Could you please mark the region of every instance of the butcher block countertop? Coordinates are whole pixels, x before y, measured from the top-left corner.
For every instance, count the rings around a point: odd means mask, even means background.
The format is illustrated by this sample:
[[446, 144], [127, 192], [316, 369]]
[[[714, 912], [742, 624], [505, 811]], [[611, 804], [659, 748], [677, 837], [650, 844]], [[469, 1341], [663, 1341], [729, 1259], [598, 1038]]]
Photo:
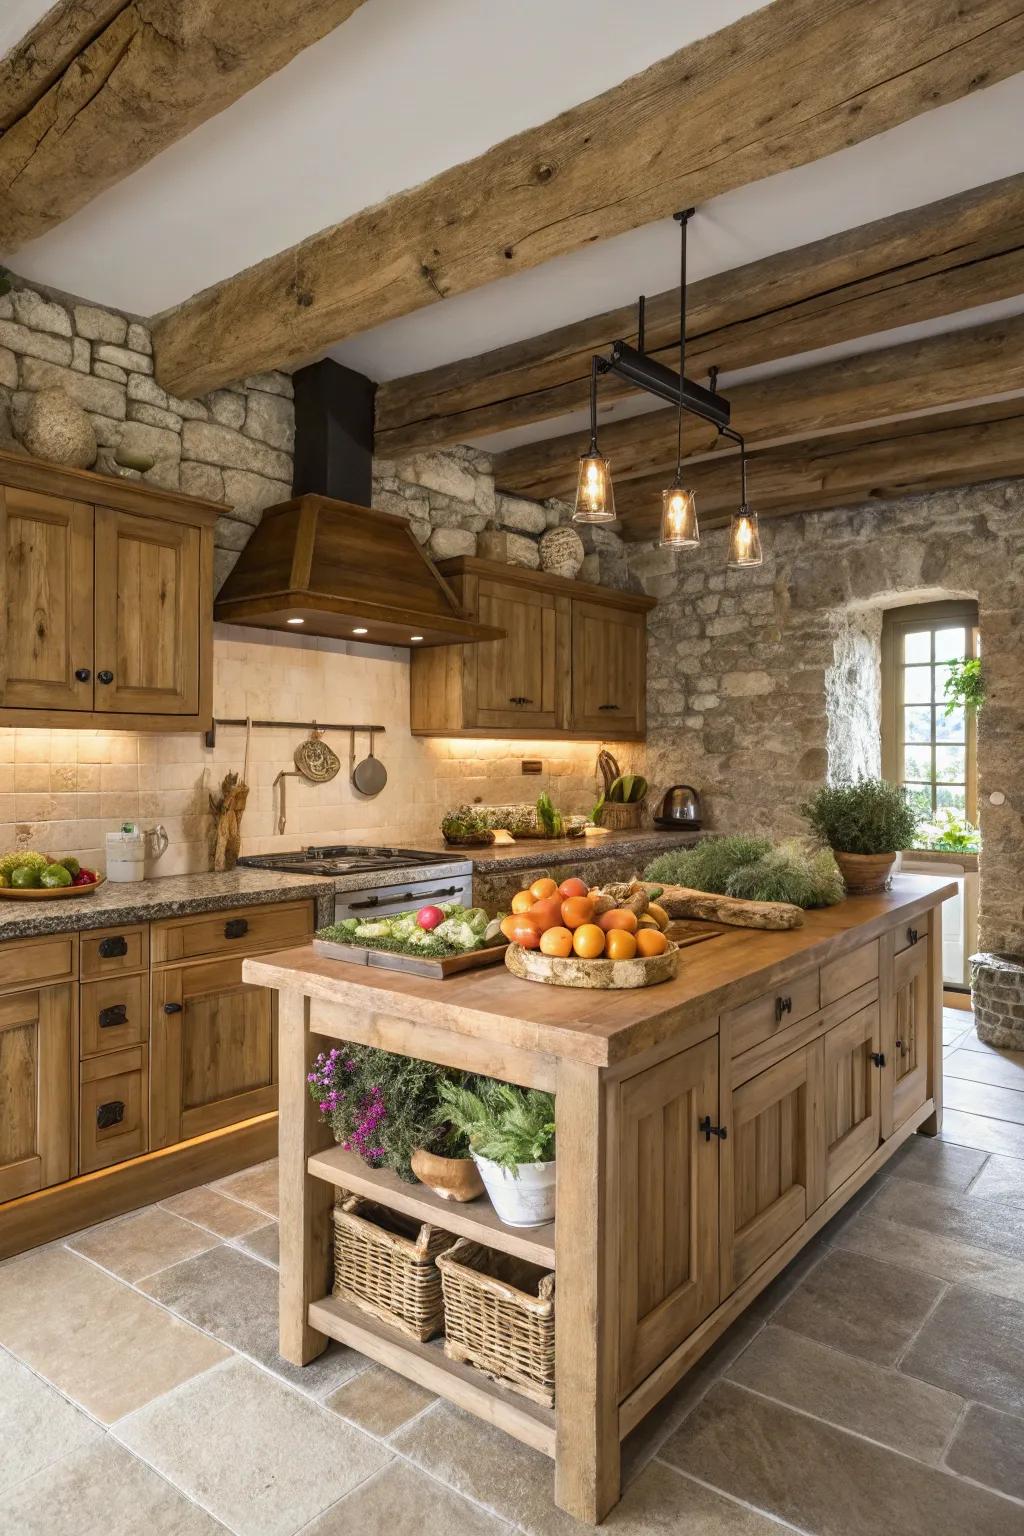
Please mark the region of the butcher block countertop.
[[758, 996], [797, 967], [814, 967], [863, 945], [904, 919], [912, 920], [955, 892], [955, 885], [940, 878], [897, 876], [890, 891], [876, 895], [851, 897], [834, 907], [806, 913], [804, 927], [784, 933], [734, 929], [681, 950], [677, 977], [668, 982], [637, 990], [605, 991], [555, 987], [519, 980], [501, 966], [471, 971], [440, 981], [326, 959], [307, 946], [244, 961], [244, 980], [385, 1016], [433, 1026], [499, 1046], [505, 1045], [557, 1059], [573, 1059], [597, 1066], [610, 1066], [677, 1034], [680, 1029]]

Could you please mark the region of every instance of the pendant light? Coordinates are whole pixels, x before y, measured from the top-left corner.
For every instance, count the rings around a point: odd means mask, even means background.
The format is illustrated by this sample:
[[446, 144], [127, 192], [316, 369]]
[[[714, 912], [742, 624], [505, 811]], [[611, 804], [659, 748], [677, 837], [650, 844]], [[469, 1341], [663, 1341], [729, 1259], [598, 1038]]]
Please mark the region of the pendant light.
[[576, 498], [573, 521], [581, 523], [602, 523], [615, 521], [614, 492], [608, 459], [600, 454], [597, 439], [597, 382], [600, 360], [596, 355], [592, 359], [590, 399], [590, 442], [587, 452], [580, 458]]
[[740, 441], [741, 505], [731, 518], [728, 558], [728, 568], [739, 569], [759, 566], [764, 562], [758, 523], [758, 514], [749, 506], [747, 488], [747, 470], [745, 445], [741, 437]]
[[688, 222], [693, 209], [677, 213], [674, 217], [680, 224], [679, 393], [677, 411], [677, 455], [675, 475], [672, 484], [662, 492], [662, 509], [660, 547], [683, 549], [693, 548], [699, 545], [700, 537], [694, 492], [684, 486], [682, 472], [683, 382], [685, 378], [686, 308], [686, 242]]

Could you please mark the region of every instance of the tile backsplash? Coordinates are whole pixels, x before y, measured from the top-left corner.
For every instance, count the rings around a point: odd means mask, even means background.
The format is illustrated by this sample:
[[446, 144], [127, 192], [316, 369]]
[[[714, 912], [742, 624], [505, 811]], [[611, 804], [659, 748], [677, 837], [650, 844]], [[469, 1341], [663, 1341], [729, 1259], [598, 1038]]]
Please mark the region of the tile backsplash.
[[[280, 770], [291, 770], [302, 731], [261, 729], [252, 733], [249, 772], [250, 794], [243, 822], [243, 853], [283, 850], [312, 842], [411, 843], [436, 838], [444, 808], [476, 799], [492, 804], [534, 799], [545, 788], [561, 810], [590, 811], [597, 795], [596, 742], [415, 739], [409, 732], [409, 662], [406, 650], [349, 646], [340, 642], [217, 625], [214, 643], [214, 713], [225, 717], [364, 722], [385, 726], [373, 749], [388, 770], [388, 785], [375, 799], [362, 798], [350, 783], [348, 734], [330, 733], [326, 737], [343, 762], [336, 779], [319, 786], [291, 776], [286, 782], [287, 826], [277, 834], [279, 795], [273, 783]], [[26, 729], [0, 729], [0, 852], [18, 846], [77, 856], [87, 866], [104, 868], [105, 835], [127, 819], [166, 826], [170, 847], [148, 873], [161, 876], [209, 869], [212, 820], [208, 803], [227, 771], [242, 769], [245, 732], [223, 727], [212, 750], [199, 733], [167, 734]], [[521, 759], [541, 758], [543, 774], [523, 777]], [[614, 747], [622, 766], [635, 766], [635, 748]], [[370, 743], [365, 735], [356, 738], [356, 760], [365, 755]]]

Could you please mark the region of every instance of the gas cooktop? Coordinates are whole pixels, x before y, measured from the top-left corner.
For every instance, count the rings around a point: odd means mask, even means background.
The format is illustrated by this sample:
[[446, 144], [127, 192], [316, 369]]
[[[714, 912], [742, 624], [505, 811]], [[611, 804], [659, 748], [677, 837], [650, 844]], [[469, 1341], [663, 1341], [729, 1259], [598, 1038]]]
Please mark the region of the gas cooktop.
[[459, 855], [397, 848], [360, 845], [314, 845], [297, 851], [269, 854], [242, 856], [238, 864], [286, 872], [320, 874], [329, 876], [421, 866], [435, 866], [461, 862]]

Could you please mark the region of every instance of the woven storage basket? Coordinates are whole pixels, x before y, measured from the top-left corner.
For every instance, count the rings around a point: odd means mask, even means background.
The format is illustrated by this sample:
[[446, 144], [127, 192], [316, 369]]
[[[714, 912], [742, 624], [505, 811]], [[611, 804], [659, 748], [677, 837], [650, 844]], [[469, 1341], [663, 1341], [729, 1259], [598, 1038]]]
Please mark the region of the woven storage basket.
[[440, 1229], [375, 1204], [358, 1196], [348, 1196], [334, 1208], [335, 1248], [335, 1293], [418, 1340], [425, 1341], [442, 1332], [444, 1320], [440, 1274], [434, 1261], [455, 1239]]
[[629, 830], [641, 828], [643, 805], [641, 801], [629, 803], [606, 801], [600, 810], [600, 825], [611, 830]]
[[452, 1359], [479, 1367], [495, 1380], [541, 1404], [554, 1405], [555, 1332], [554, 1327], [554, 1274], [524, 1260], [497, 1252], [461, 1238], [436, 1260], [442, 1277], [446, 1331], [445, 1353]]

